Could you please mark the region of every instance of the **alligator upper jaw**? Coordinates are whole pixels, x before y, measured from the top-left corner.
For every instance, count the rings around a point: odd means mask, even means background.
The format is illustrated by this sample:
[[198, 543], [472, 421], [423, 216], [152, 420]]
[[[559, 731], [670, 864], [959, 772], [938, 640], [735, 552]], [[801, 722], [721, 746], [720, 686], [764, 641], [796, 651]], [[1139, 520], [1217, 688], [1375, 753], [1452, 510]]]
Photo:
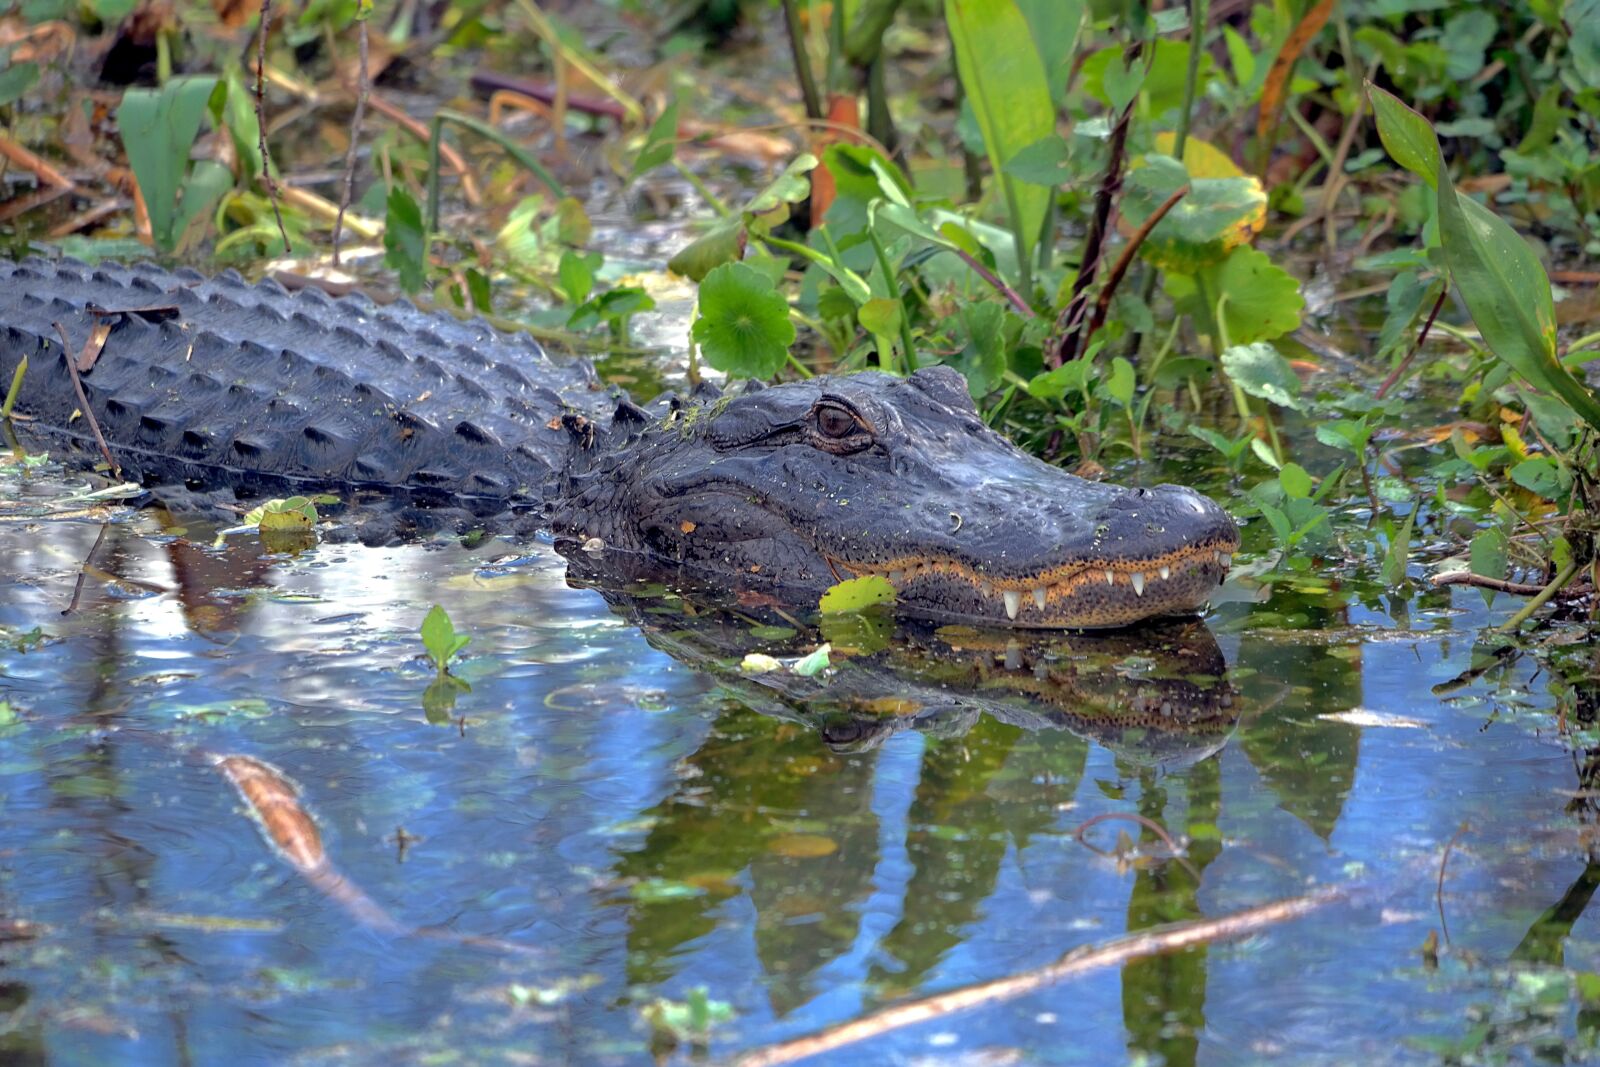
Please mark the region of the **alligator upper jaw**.
[[1126, 626], [1151, 618], [1200, 612], [1228, 573], [1237, 539], [1186, 545], [1156, 557], [1070, 560], [1026, 576], [989, 575], [955, 559], [910, 556], [883, 562], [858, 562], [827, 556], [830, 566], [842, 577], [883, 576], [895, 587], [899, 608], [927, 617], [1029, 628], [1094, 629]]

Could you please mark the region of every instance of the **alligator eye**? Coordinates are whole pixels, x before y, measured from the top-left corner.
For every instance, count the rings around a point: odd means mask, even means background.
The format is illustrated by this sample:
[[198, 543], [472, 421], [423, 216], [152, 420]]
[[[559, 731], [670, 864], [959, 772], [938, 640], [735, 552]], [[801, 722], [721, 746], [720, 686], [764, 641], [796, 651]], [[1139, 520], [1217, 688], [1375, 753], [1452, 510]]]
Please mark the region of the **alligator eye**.
[[871, 424], [845, 402], [825, 396], [815, 404], [808, 416], [804, 431], [806, 440], [815, 448], [836, 455], [850, 455], [871, 447], [874, 442], [874, 430]]
[[854, 414], [843, 408], [826, 404], [816, 410], [816, 425], [821, 435], [827, 438], [838, 440], [849, 438], [862, 429]]

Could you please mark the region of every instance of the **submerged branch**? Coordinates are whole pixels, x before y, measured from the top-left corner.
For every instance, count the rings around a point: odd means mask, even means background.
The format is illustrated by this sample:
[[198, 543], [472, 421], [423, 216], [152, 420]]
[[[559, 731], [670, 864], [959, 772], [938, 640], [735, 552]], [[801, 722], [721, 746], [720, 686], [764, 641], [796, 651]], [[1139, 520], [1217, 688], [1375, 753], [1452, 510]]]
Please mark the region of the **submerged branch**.
[[733, 1061], [736, 1067], [775, 1067], [854, 1045], [906, 1027], [1027, 995], [1053, 984], [1141, 958], [1170, 953], [1213, 942], [1236, 939], [1300, 917], [1353, 895], [1355, 887], [1330, 887], [1303, 896], [1277, 901], [1216, 918], [1164, 925], [1073, 950], [1051, 964], [1011, 976], [963, 987], [898, 1005], [812, 1035], [757, 1049]]

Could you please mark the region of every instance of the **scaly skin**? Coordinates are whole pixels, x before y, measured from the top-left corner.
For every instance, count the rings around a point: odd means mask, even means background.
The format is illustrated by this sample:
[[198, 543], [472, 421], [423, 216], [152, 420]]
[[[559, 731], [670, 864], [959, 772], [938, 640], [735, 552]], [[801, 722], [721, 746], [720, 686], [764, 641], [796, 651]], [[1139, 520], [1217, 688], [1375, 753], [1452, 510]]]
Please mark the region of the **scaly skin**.
[[[552, 362], [531, 340], [413, 308], [245, 283], [236, 277], [32, 260], [0, 266], [0, 383], [8, 383], [21, 357], [31, 357], [18, 405], [29, 431], [90, 447], [54, 324], [80, 347], [100, 320], [113, 323], [97, 364], [83, 378], [89, 402], [125, 474], [151, 484], [261, 491], [318, 488], [405, 496], [481, 525], [504, 525], [508, 514], [530, 515], [555, 532], [561, 549], [720, 587], [755, 587], [802, 605], [844, 577], [879, 574], [896, 586], [898, 611], [909, 616], [1030, 627], [1107, 628], [1199, 609], [1225, 575], [1239, 536], [1225, 511], [1185, 487], [1126, 488], [1081, 480], [1030, 457], [982, 424], [958, 372], [937, 366], [903, 379], [875, 372], [750, 389], [738, 396], [666, 396], [646, 410], [600, 386], [586, 362]], [[159, 323], [127, 311], [153, 305], [177, 308]], [[123, 313], [98, 320], [91, 308]]]

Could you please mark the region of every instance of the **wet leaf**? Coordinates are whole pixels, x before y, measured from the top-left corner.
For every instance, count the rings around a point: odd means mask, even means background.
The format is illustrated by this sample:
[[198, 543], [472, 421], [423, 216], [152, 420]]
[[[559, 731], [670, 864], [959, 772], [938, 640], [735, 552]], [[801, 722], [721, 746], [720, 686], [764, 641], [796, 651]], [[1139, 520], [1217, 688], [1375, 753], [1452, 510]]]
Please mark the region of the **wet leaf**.
[[1600, 88], [1600, 0], [1568, 0], [1564, 12], [1563, 23], [1570, 28], [1569, 46], [1572, 50], [1573, 65], [1578, 74], [1590, 88]]
[[836, 584], [824, 593], [819, 604], [820, 610], [825, 613], [859, 612], [875, 606], [895, 603], [895, 589], [887, 579], [881, 576], [873, 575], [849, 579]]
[[1121, 228], [1130, 234], [1177, 190], [1187, 184], [1191, 190], [1147, 236], [1140, 253], [1165, 269], [1192, 274], [1203, 266], [1222, 260], [1230, 251], [1250, 240], [1265, 222], [1267, 199], [1259, 181], [1255, 177], [1192, 178], [1184, 164], [1167, 155], [1151, 154], [1144, 157], [1144, 164], [1130, 171], [1123, 200]]
[[783, 664], [772, 656], [760, 653], [750, 653], [745, 655], [739, 666], [741, 672], [753, 674], [759, 674], [781, 669]]
[[439, 605], [435, 603], [427, 614], [420, 628], [420, 637], [429, 656], [440, 674], [445, 673], [451, 660], [470, 642], [470, 636], [457, 634], [448, 613]]
[[[1509, 541], [1504, 531], [1497, 527], [1489, 527], [1478, 532], [1471, 542], [1469, 553], [1469, 565], [1472, 574], [1496, 580], [1504, 580], [1508, 573]], [[1489, 589], [1480, 589], [1486, 605], [1492, 604], [1495, 592]]]
[[1275, 347], [1265, 341], [1229, 348], [1221, 356], [1222, 365], [1231, 380], [1247, 393], [1283, 407], [1298, 409], [1303, 405], [1299, 397], [1300, 385], [1298, 377]]
[[303, 531], [311, 529], [318, 519], [317, 509], [312, 501], [304, 497], [293, 497], [286, 499], [277, 499], [268, 501], [248, 513], [245, 518], [245, 525], [256, 525], [262, 532], [277, 531]]
[[714, 368], [739, 377], [770, 378], [783, 366], [796, 335], [787, 302], [768, 277], [743, 264], [729, 263], [716, 268], [706, 275], [699, 292], [699, 314], [692, 328], [692, 337], [700, 345], [708, 363]]
[[838, 843], [832, 838], [818, 834], [793, 833], [780, 835], [768, 841], [768, 851], [777, 855], [793, 858], [818, 858], [831, 855], [838, 851]]
[[797, 661], [791, 669], [794, 673], [803, 677], [811, 677], [830, 667], [830, 659], [831, 645], [824, 643], [811, 653]]

